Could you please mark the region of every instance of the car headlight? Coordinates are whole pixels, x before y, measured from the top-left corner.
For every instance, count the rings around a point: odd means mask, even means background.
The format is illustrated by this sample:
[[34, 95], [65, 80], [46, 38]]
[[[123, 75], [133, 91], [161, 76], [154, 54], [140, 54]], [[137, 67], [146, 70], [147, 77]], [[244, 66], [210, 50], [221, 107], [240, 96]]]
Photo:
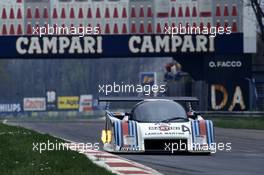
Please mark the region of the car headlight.
[[206, 137], [205, 135], [199, 135], [201, 136], [196, 136], [196, 143], [198, 143], [202, 145], [205, 144], [207, 144]]
[[102, 132], [101, 139], [104, 144], [106, 143], [110, 143], [112, 139], [112, 134], [111, 130], [102, 130]]

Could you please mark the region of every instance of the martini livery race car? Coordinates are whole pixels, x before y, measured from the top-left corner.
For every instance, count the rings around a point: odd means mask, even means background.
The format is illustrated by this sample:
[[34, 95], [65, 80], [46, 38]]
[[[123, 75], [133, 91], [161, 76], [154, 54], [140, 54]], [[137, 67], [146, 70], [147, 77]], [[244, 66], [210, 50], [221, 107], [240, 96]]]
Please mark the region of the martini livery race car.
[[[103, 148], [105, 151], [117, 153], [145, 153], [150, 152], [173, 153], [177, 152], [204, 153], [209, 154], [215, 151], [214, 134], [214, 130], [212, 121], [203, 119], [202, 116], [191, 109], [191, 103], [199, 101], [197, 98], [189, 97], [178, 97], [173, 99], [168, 97], [160, 98], [129, 98], [109, 97], [107, 98], [99, 98], [99, 102], [102, 101], [109, 103], [110, 102], [137, 102], [129, 112], [112, 112], [106, 109], [106, 116], [105, 127], [102, 131], [102, 136]], [[179, 102], [184, 102], [189, 104], [189, 112], [186, 112], [185, 108]]]

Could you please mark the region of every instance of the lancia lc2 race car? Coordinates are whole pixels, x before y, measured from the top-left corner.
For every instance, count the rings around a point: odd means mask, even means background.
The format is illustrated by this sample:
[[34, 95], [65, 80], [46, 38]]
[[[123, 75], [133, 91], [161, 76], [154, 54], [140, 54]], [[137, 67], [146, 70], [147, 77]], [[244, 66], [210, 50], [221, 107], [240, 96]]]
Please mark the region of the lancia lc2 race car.
[[[131, 97], [105, 97], [97, 99], [100, 102], [104, 101], [107, 105], [105, 112], [106, 117], [104, 130], [103, 128], [101, 139], [103, 143], [103, 149], [108, 152], [117, 153], [149, 153], [153, 152], [162, 153], [177, 153], [177, 152], [210, 154], [214, 152], [215, 148], [214, 139], [214, 130], [212, 121], [203, 119], [203, 117], [198, 113], [192, 110], [191, 104], [198, 101], [198, 99], [193, 97], [164, 97], [160, 98], [156, 97], [149, 98]], [[130, 111], [124, 112], [113, 112], [109, 110], [109, 106], [110, 102], [137, 102]], [[182, 102], [188, 104], [188, 113], [181, 104]]]

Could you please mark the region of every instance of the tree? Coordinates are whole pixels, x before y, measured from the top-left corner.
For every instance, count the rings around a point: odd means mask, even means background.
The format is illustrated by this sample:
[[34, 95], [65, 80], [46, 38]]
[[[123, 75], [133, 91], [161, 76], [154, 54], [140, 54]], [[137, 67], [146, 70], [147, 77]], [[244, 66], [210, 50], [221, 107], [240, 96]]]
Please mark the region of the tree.
[[258, 25], [259, 25], [261, 39], [263, 43], [264, 41], [264, 19], [263, 21], [264, 17], [264, 13], [262, 5], [264, 4], [264, 0], [250, 0], [250, 4], [252, 7], [255, 14]]
[[[12, 83], [11, 80], [10, 72], [8, 68], [8, 60], [0, 60], [0, 91], [1, 97], [0, 101], [2, 102], [6, 102], [5, 101], [9, 96], [10, 98], [10, 92], [12, 91], [11, 84]], [[9, 88], [9, 91], [6, 90]]]
[[5, 60], [0, 60], [0, 78], [1, 80], [5, 80], [8, 79], [7, 70], [6, 72], [7, 61]]

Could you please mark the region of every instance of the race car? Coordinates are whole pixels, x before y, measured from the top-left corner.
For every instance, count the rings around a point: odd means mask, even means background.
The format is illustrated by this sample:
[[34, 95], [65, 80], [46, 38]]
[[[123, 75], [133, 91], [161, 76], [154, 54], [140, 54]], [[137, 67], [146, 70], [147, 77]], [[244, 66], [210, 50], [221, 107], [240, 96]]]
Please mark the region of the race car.
[[[198, 102], [198, 99], [193, 97], [175, 97], [177, 98], [163, 97], [160, 98], [156, 97], [151, 98], [129, 97], [106, 97], [104, 98], [98, 98], [99, 102], [103, 101], [107, 103], [105, 113], [106, 120], [104, 129], [102, 131], [101, 139], [103, 143], [103, 149], [108, 152], [117, 153], [149, 153], [153, 152], [162, 153], [177, 153], [181, 152], [190, 153], [203, 153], [207, 154], [214, 153], [215, 149], [214, 134], [214, 130], [212, 121], [203, 119], [203, 117], [198, 113], [192, 110], [192, 102]], [[130, 111], [124, 112], [113, 112], [109, 110], [109, 106], [110, 102], [137, 102]], [[183, 103], [188, 104], [188, 113], [181, 104]]]

